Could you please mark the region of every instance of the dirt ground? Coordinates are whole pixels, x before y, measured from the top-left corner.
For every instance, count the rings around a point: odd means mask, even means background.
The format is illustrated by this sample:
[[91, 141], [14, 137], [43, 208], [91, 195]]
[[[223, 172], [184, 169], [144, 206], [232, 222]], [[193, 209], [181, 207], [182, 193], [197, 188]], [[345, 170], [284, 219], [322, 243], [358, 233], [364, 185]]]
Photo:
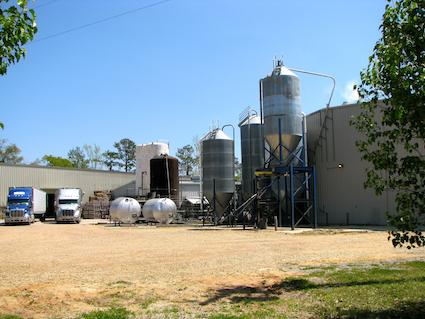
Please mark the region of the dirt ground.
[[393, 249], [387, 239], [386, 231], [360, 231], [324, 230], [296, 232], [281, 229], [276, 232], [272, 229], [262, 231], [221, 228], [181, 227], [113, 227], [109, 225], [96, 225], [90, 220], [78, 225], [43, 223], [38, 222], [30, 226], [0, 226], [0, 314], [14, 314], [29, 318], [49, 318], [54, 317], [69, 318], [86, 311], [115, 304], [130, 307], [148, 307], [153, 311], [174, 305], [199, 312], [214, 311], [217, 301], [215, 292], [221, 288], [242, 285], [272, 284], [286, 277], [302, 273], [313, 267], [331, 265], [372, 264], [417, 259], [425, 260], [425, 250]]

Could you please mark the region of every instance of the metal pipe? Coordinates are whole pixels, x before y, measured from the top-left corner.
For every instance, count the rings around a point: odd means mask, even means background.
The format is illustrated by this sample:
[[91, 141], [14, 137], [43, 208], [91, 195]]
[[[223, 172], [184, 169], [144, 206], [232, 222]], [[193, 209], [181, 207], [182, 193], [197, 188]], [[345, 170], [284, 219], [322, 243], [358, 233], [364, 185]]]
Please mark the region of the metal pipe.
[[168, 198], [172, 199], [171, 198], [171, 193], [170, 176], [168, 159], [168, 155], [166, 158], [166, 163], [167, 177], [168, 193]]
[[261, 130], [262, 145], [263, 143], [262, 147], [264, 154], [264, 167], [265, 169], [266, 161], [265, 155], [266, 155], [265, 149], [264, 130], [263, 110], [263, 85], [262, 80], [259, 81], [260, 97], [260, 118]]
[[[233, 181], [235, 178], [235, 127], [231, 124], [227, 124], [222, 127], [222, 131], [224, 131], [224, 128], [229, 127], [233, 128], [232, 129], [233, 137], [233, 172], [232, 177], [233, 175]], [[235, 187], [235, 191], [236, 193], [236, 189]]]
[[294, 230], [295, 226], [295, 205], [294, 186], [294, 172], [292, 164], [290, 166], [290, 187], [291, 205], [291, 230]]
[[336, 81], [335, 77], [332, 76], [327, 74], [320, 73], [309, 71], [293, 68], [287, 68], [292, 71], [306, 74], [311, 75], [328, 78], [332, 80], [333, 84], [333, 86], [328, 103], [327, 104], [327, 108], [329, 108], [334, 92], [336, 85]]
[[216, 203], [216, 182], [215, 184], [216, 180], [214, 178], [213, 181], [213, 197], [214, 217], [213, 215], [214, 222], [214, 226], [217, 226], [217, 220]]
[[203, 200], [204, 197], [203, 192], [203, 176], [202, 157], [202, 140], [199, 140], [198, 142], [199, 156], [199, 166], [200, 184], [200, 195], [201, 199], [200, 203], [200, 207], [202, 214], [204, 213]]

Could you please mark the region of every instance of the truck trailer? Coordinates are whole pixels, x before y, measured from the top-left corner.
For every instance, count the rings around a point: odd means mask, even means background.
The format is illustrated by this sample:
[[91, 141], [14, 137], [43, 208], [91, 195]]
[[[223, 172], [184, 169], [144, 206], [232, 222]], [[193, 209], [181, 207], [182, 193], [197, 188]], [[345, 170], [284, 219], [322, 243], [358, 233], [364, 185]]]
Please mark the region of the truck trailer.
[[32, 187], [10, 187], [7, 200], [7, 208], [5, 212], [5, 224], [17, 224], [21, 223], [30, 224], [34, 222], [35, 217], [38, 217], [42, 219], [46, 211], [47, 197], [45, 192]]
[[55, 214], [56, 222], [69, 222], [80, 223], [81, 219], [81, 205], [82, 199], [84, 194], [81, 189], [77, 188], [62, 188], [55, 191], [55, 207], [56, 205]]

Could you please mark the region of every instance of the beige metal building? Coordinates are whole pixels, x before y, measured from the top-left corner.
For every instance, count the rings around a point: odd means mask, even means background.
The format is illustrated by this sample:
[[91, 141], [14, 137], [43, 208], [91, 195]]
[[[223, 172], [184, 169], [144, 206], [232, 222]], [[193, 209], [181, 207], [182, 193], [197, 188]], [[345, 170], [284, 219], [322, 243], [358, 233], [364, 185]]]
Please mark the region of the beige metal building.
[[6, 206], [8, 190], [10, 186], [23, 186], [34, 187], [45, 191], [48, 195], [49, 204], [50, 206], [56, 189], [64, 187], [81, 188], [85, 194], [83, 201], [85, 203], [95, 190], [113, 190], [118, 188], [135, 180], [135, 173], [114, 172], [98, 170], [82, 169], [61, 168], [26, 165], [18, 165], [0, 164], [0, 207]]
[[364, 188], [366, 162], [361, 160], [361, 156], [354, 143], [359, 139], [359, 134], [349, 123], [351, 118], [359, 114], [361, 109], [359, 104], [349, 104], [330, 108], [327, 117], [325, 108], [307, 116], [307, 141], [309, 153], [309, 162], [316, 165], [318, 201], [318, 219], [319, 225], [349, 224], [354, 225], [387, 225], [386, 212], [393, 213], [395, 209], [394, 193], [388, 190], [380, 197], [376, 196], [373, 190]]

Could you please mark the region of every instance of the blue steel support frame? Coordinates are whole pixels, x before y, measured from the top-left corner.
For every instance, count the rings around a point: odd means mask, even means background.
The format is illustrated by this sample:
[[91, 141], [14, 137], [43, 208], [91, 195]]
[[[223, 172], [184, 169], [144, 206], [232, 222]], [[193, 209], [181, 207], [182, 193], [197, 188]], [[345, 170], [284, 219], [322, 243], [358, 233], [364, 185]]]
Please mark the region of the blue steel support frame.
[[[311, 225], [313, 228], [317, 228], [317, 196], [316, 173], [314, 166], [309, 167], [305, 159], [306, 146], [304, 119], [302, 121], [302, 146], [291, 151], [283, 145], [281, 137], [282, 133], [281, 123], [281, 119], [278, 119], [279, 144], [274, 150], [270, 151], [265, 148], [265, 151], [269, 152], [270, 158], [265, 161], [264, 168], [275, 158], [279, 161], [279, 165], [273, 168], [273, 173], [278, 179], [279, 184], [279, 175], [284, 175], [285, 181], [288, 176], [289, 178], [289, 194], [284, 193], [286, 201], [290, 200], [290, 224], [291, 230], [294, 230], [296, 226], [305, 216], [311, 208], [312, 209], [313, 217], [311, 221]], [[307, 203], [311, 204], [299, 221], [295, 222], [296, 196], [303, 186], [305, 188]], [[304, 174], [304, 181], [298, 190], [294, 186], [294, 181], [297, 174]], [[280, 226], [282, 226], [283, 221], [281, 209], [280, 187], [278, 187], [278, 206], [279, 208], [278, 217], [282, 216], [280, 219]], [[288, 158], [291, 160], [283, 166], [283, 149], [288, 150]], [[295, 159], [298, 159], [301, 165], [294, 166], [291, 162]], [[277, 148], [279, 148], [279, 159], [274, 154]], [[309, 186], [309, 182], [310, 178], [312, 183], [312, 190]]]

